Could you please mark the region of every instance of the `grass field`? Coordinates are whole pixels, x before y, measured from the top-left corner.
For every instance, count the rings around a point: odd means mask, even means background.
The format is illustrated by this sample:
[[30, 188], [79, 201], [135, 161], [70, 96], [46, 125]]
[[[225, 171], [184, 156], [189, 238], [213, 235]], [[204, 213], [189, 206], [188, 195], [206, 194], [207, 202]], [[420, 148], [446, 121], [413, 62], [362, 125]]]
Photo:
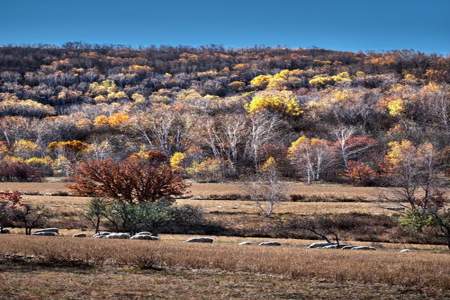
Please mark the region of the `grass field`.
[[18, 266], [0, 266], [0, 299], [150, 299], [307, 299], [419, 299], [436, 299], [448, 295], [446, 291], [432, 292], [423, 290], [419, 287], [415, 288], [384, 284], [373, 284], [350, 282], [337, 282], [313, 279], [297, 280], [282, 276], [236, 272], [226, 272], [218, 270], [166, 270], [157, 272], [151, 271], [140, 271], [124, 269], [78, 270], [71, 268], [54, 268]]
[[[391, 214], [395, 212], [387, 208], [400, 207], [398, 203], [392, 202], [393, 203], [385, 202], [381, 203], [373, 202], [280, 202], [276, 208], [276, 213], [282, 214], [287, 213], [306, 215], [320, 213], [353, 213], [351, 212], [378, 214]], [[238, 200], [203, 200], [179, 199], [175, 202], [180, 205], [187, 204], [197, 206], [203, 208], [205, 212], [212, 213], [218, 212], [225, 213], [243, 213], [254, 214], [260, 212], [253, 201], [246, 200], [242, 201]], [[26, 203], [31, 203], [45, 205], [59, 212], [79, 211], [85, 208], [89, 200], [87, 197], [65, 196], [43, 196], [25, 195], [24, 199]]]
[[[398, 202], [377, 202], [381, 194], [387, 195], [392, 194], [392, 189], [369, 187], [355, 187], [343, 185], [324, 184], [310, 185], [299, 183], [288, 183], [287, 195], [302, 195], [310, 198], [306, 201], [280, 203], [275, 212], [281, 214], [288, 213], [306, 215], [315, 214], [348, 213], [391, 214], [395, 212], [388, 208], [400, 207]], [[208, 213], [237, 213], [256, 214], [258, 210], [253, 201], [245, 200], [228, 200], [225, 196], [245, 197], [247, 193], [242, 184], [232, 183], [191, 183], [190, 190], [191, 199], [177, 199], [178, 204], [188, 204], [201, 207]], [[55, 181], [57, 182], [26, 183], [0, 183], [0, 191], [10, 191], [17, 190], [26, 194], [25, 202], [44, 205], [59, 212], [68, 213], [72, 211], [80, 211], [85, 208], [89, 198], [73, 196], [60, 196], [56, 194], [70, 192], [65, 182]], [[329, 201], [330, 197], [336, 201]], [[338, 201], [340, 199], [345, 201]]]
[[[392, 195], [391, 189], [387, 188], [369, 187], [355, 187], [346, 185], [330, 184], [320, 184], [308, 185], [296, 182], [286, 183], [286, 193], [289, 195], [300, 195], [322, 197], [331, 197], [347, 199], [366, 200], [377, 200], [381, 194]], [[51, 180], [53, 181], [36, 183], [28, 182], [4, 182], [0, 183], [0, 191], [15, 190], [31, 193], [44, 193], [71, 192], [67, 187], [68, 183], [57, 180]], [[196, 196], [227, 195], [239, 194], [246, 195], [245, 183], [201, 183], [191, 182], [189, 190], [191, 195]]]
[[[305, 216], [345, 216], [349, 222], [360, 213], [363, 223], [354, 224], [352, 231], [342, 233], [342, 238], [352, 240], [385, 242], [390, 241], [414, 243], [424, 243], [415, 237], [402, 237], [401, 229], [395, 228], [395, 224], [387, 219], [391, 216], [398, 216], [401, 209], [401, 203], [393, 201], [378, 201], [380, 194], [393, 194], [392, 189], [368, 187], [353, 187], [344, 185], [322, 184], [307, 185], [300, 183], [287, 183], [289, 194], [305, 196], [305, 200], [280, 202], [274, 209], [275, 217], [284, 219]], [[190, 197], [176, 200], [177, 205], [190, 205], [202, 208], [205, 213], [206, 219], [221, 227], [222, 232], [204, 231], [208, 234], [302, 238], [308, 239], [312, 236], [298, 234], [294, 231], [282, 229], [277, 232], [274, 228], [278, 224], [272, 219], [265, 218], [260, 215], [260, 211], [253, 201], [246, 199], [246, 189], [237, 183], [191, 183]], [[68, 183], [64, 182], [59, 179], [51, 179], [51, 181], [36, 183], [0, 183], [0, 191], [15, 190], [25, 193], [23, 202], [44, 206], [54, 212], [56, 217], [52, 219], [49, 225], [61, 228], [76, 229], [86, 228], [89, 224], [82, 216], [89, 201], [89, 197], [82, 197], [66, 194], [71, 191], [67, 188]], [[386, 217], [378, 220], [376, 216]], [[203, 230], [197, 230], [198, 234]]]
[[[176, 205], [188, 205], [199, 207], [204, 211], [206, 219], [214, 224], [223, 228], [221, 233], [214, 233], [226, 235], [264, 236], [280, 237], [273, 227], [279, 224], [275, 220], [262, 217], [259, 209], [253, 200], [227, 200], [226, 197], [233, 195], [234, 199], [245, 198], [245, 194], [237, 184], [192, 184], [192, 198], [176, 200]], [[287, 201], [277, 204], [274, 211], [274, 217], [282, 219], [305, 216], [328, 215], [341, 215], [345, 214], [352, 218], [351, 214], [363, 214], [369, 216], [387, 216], [398, 215], [399, 211], [391, 208], [401, 208], [398, 202], [379, 202], [375, 200], [353, 201], [348, 201], [351, 188], [345, 186], [341, 187], [346, 200], [342, 202], [336, 201], [327, 201], [328, 197], [318, 194], [313, 194], [311, 187], [300, 184], [291, 184], [291, 188], [299, 190], [304, 186], [310, 189], [309, 201]], [[0, 184], [0, 189], [6, 190], [12, 188], [29, 193], [24, 198], [24, 202], [36, 205], [42, 205], [51, 210], [56, 216], [49, 225], [61, 228], [80, 229], [90, 225], [82, 216], [87, 206], [89, 198], [69, 195], [63, 196], [55, 196], [61, 192], [67, 192], [65, 183], [57, 182], [49, 183], [45, 182], [32, 185], [26, 183]], [[379, 225], [374, 224], [369, 231], [365, 229], [368, 225], [360, 226], [363, 232], [356, 232], [346, 233], [342, 237], [347, 239], [370, 240], [376, 235], [378, 241], [398, 240], [396, 232], [389, 229], [392, 225], [387, 225], [382, 221], [378, 221]], [[293, 230], [289, 230], [280, 236], [283, 237], [311, 238], [307, 236], [298, 236]], [[319, 190], [330, 190], [330, 185], [316, 185]], [[372, 195], [375, 199], [376, 190], [370, 188]], [[338, 190], [339, 186], [334, 186], [333, 190]], [[212, 230], [208, 230], [205, 234], [211, 234]], [[405, 242], [415, 242], [412, 240], [405, 240]], [[219, 195], [227, 196], [223, 199]], [[227, 192], [230, 186], [231, 193]], [[358, 192], [363, 190], [357, 187]]]
[[[118, 297], [122, 294], [139, 295], [149, 294], [170, 297], [171, 293], [163, 294], [171, 287], [179, 292], [186, 291], [188, 298], [208, 298], [212, 295], [222, 298], [232, 297], [249, 299], [262, 298], [298, 298], [302, 295], [321, 297], [336, 295], [339, 299], [360, 293], [359, 298], [375, 298], [374, 290], [378, 290], [387, 297], [400, 298], [410, 294], [412, 298], [434, 297], [439, 298], [450, 296], [450, 256], [446, 253], [396, 253], [389, 250], [362, 252], [335, 250], [322, 250], [287, 247], [266, 248], [257, 246], [239, 246], [229, 243], [221, 243], [209, 245], [183, 243], [175, 239], [164, 239], [160, 242], [85, 239], [32, 237], [11, 235], [0, 237], [0, 255], [4, 262], [6, 257], [10, 266], [2, 265], [0, 289], [3, 295], [16, 295], [20, 294], [45, 295], [62, 286], [66, 288], [65, 297], [76, 294], [87, 293], [99, 297], [106, 295]], [[29, 277], [26, 285], [22, 281], [31, 270], [35, 276]], [[179, 287], [190, 282], [191, 289]], [[114, 285], [122, 279], [122, 284]], [[212, 294], [206, 293], [210, 288]]]
[[[190, 198], [176, 200], [177, 205], [191, 205], [201, 207], [207, 219], [219, 223], [230, 232], [241, 232], [255, 237], [229, 236], [214, 236], [214, 245], [182, 243], [193, 235], [175, 234], [162, 234], [159, 242], [119, 240], [77, 239], [70, 237], [84, 226], [81, 216], [90, 198], [63, 194], [69, 192], [64, 182], [55, 181], [38, 183], [0, 183], [0, 190], [17, 190], [25, 193], [24, 202], [45, 206], [58, 215], [51, 225], [59, 227], [61, 236], [54, 238], [24, 236], [21, 229], [14, 229], [12, 235], [0, 235], [0, 299], [65, 299], [88, 298], [94, 299], [155, 298], [201, 299], [330, 299], [437, 299], [450, 298], [450, 255], [444, 245], [413, 244], [407, 241], [392, 243], [396, 231], [382, 218], [399, 214], [398, 208], [402, 204], [395, 201], [378, 201], [380, 194], [393, 194], [391, 189], [369, 188], [319, 184], [310, 186], [290, 182], [288, 194], [305, 196], [306, 201], [289, 201], [280, 203], [275, 210], [275, 219], [261, 217], [254, 202], [246, 199], [245, 189], [238, 184], [192, 184]], [[276, 234], [269, 239], [262, 236], [273, 231], [273, 222], [278, 218], [308, 215], [347, 215], [354, 219], [359, 213], [363, 219], [373, 215], [375, 219], [351, 232], [342, 234], [344, 243], [375, 246], [377, 251], [361, 252], [355, 251], [304, 249], [313, 240], [277, 238]], [[283, 246], [271, 248], [256, 246], [258, 242], [277, 239]], [[255, 246], [237, 246], [241, 241], [252, 241]], [[398, 253], [404, 248], [414, 249], [412, 253]], [[94, 232], [87, 230], [88, 236]], [[375, 222], [377, 216], [383, 217]]]

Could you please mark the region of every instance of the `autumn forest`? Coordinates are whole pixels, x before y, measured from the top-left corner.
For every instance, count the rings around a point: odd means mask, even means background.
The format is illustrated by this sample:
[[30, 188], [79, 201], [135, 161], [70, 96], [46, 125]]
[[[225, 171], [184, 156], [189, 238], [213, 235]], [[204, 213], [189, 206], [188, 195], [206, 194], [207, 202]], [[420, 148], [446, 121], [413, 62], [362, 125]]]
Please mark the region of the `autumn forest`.
[[348, 182], [357, 185], [390, 185], [389, 173], [406, 159], [430, 156], [442, 175], [449, 171], [450, 141], [450, 58], [409, 51], [396, 51], [383, 53], [341, 52], [316, 49], [253, 48], [233, 50], [215, 46], [197, 48], [181, 47], [154, 47], [139, 49], [116, 46], [99, 46], [76, 43], [68, 43], [61, 47], [50, 46], [22, 47], [4, 46], [0, 48], [0, 180], [39, 180], [44, 176], [69, 176], [75, 164], [79, 161], [104, 158], [121, 159], [131, 156], [145, 157], [149, 151], [160, 151], [169, 157], [172, 166], [182, 172], [184, 177], [204, 181], [220, 181], [254, 177], [266, 166], [274, 163], [284, 178], [306, 181]]

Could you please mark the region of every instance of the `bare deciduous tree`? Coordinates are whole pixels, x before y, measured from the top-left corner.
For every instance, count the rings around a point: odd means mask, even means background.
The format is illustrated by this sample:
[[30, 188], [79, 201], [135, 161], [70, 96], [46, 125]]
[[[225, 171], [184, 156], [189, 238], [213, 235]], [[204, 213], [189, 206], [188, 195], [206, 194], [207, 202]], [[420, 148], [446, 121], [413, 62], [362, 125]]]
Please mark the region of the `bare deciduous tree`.
[[341, 126], [333, 132], [336, 138], [336, 142], [345, 168], [349, 167], [348, 166], [348, 161], [354, 158], [374, 146], [375, 142], [376, 141], [366, 136], [355, 136], [356, 130], [354, 127], [349, 127]]
[[249, 115], [250, 123], [247, 144], [247, 155], [252, 158], [256, 170], [259, 168], [260, 152], [261, 147], [265, 144], [276, 138], [280, 133], [281, 122], [279, 118], [276, 114], [271, 114], [260, 112]]
[[247, 185], [244, 188], [256, 204], [258, 208], [264, 216], [269, 217], [272, 215], [275, 207], [278, 203], [286, 199], [286, 184], [281, 181], [275, 160], [271, 156], [264, 164], [261, 168], [257, 178]]

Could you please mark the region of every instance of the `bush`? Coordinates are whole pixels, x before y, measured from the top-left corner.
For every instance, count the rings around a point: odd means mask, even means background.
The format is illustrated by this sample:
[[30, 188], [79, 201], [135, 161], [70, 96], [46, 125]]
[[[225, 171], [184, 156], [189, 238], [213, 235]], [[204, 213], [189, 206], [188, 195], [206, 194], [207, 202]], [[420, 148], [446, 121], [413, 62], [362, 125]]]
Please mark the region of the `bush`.
[[169, 223], [165, 225], [165, 230], [169, 232], [179, 232], [188, 233], [192, 230], [194, 230], [204, 226], [207, 224], [202, 209], [200, 208], [189, 205], [184, 205], [177, 207], [175, 206], [170, 208], [171, 219]]
[[169, 204], [165, 202], [154, 202], [130, 203], [118, 201], [115, 201], [105, 207], [104, 217], [107, 219], [107, 226], [116, 231], [123, 232], [128, 232], [132, 234], [142, 231], [149, 231], [156, 234], [162, 226], [172, 220], [171, 209]]
[[0, 233], [2, 233], [4, 228], [8, 226], [12, 226], [12, 221], [8, 213], [8, 203], [6, 202], [0, 202]]
[[28, 182], [33, 181], [31, 182], [41, 181], [42, 177], [42, 173], [37, 169], [31, 166], [21, 162], [11, 161], [0, 161], [0, 181], [14, 182], [15, 181], [24, 182]]
[[87, 210], [84, 215], [85, 218], [92, 224], [95, 229], [96, 234], [99, 230], [100, 225], [102, 220], [105, 216], [106, 209], [107, 207], [107, 203], [104, 199], [100, 198], [94, 198], [89, 201]]
[[90, 222], [98, 233], [101, 224], [104, 220], [107, 228], [115, 231], [135, 233], [142, 231], [149, 231], [153, 233], [163, 232], [171, 232], [186, 233], [197, 230], [207, 224], [202, 209], [188, 205], [180, 206], [171, 206], [169, 202], [128, 203], [119, 201], [109, 202], [99, 198], [93, 198], [89, 204], [85, 216]]
[[1, 226], [8, 225], [25, 228], [25, 233], [30, 236], [32, 228], [44, 227], [47, 223], [47, 221], [50, 216], [50, 212], [42, 206], [34, 206], [30, 204], [24, 204], [22, 201], [22, 194], [18, 192], [5, 192], [0, 194], [0, 201], [3, 201], [0, 207], [0, 218]]
[[377, 176], [376, 172], [368, 165], [364, 163], [355, 161], [349, 161], [347, 169], [345, 173], [345, 177], [349, 178], [353, 185], [365, 186], [374, 184]]

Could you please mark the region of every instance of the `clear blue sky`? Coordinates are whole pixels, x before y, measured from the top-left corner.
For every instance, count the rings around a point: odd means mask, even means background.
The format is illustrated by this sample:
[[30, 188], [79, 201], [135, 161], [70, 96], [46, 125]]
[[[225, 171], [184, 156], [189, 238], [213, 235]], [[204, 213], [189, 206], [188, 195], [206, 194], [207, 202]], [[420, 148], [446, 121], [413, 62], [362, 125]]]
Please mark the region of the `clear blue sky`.
[[91, 43], [122, 44], [133, 46], [164, 45], [187, 45], [196, 46], [210, 44], [218, 44], [227, 47], [247, 47], [257, 45], [297, 47], [315, 47], [343, 50], [375, 50], [408, 49], [445, 54], [450, 54], [450, 0], [320, 0], [316, 1], [290, 0], [146, 0], [0, 0], [0, 44], [33, 44], [38, 43], [61, 44], [68, 41], [79, 41]]

